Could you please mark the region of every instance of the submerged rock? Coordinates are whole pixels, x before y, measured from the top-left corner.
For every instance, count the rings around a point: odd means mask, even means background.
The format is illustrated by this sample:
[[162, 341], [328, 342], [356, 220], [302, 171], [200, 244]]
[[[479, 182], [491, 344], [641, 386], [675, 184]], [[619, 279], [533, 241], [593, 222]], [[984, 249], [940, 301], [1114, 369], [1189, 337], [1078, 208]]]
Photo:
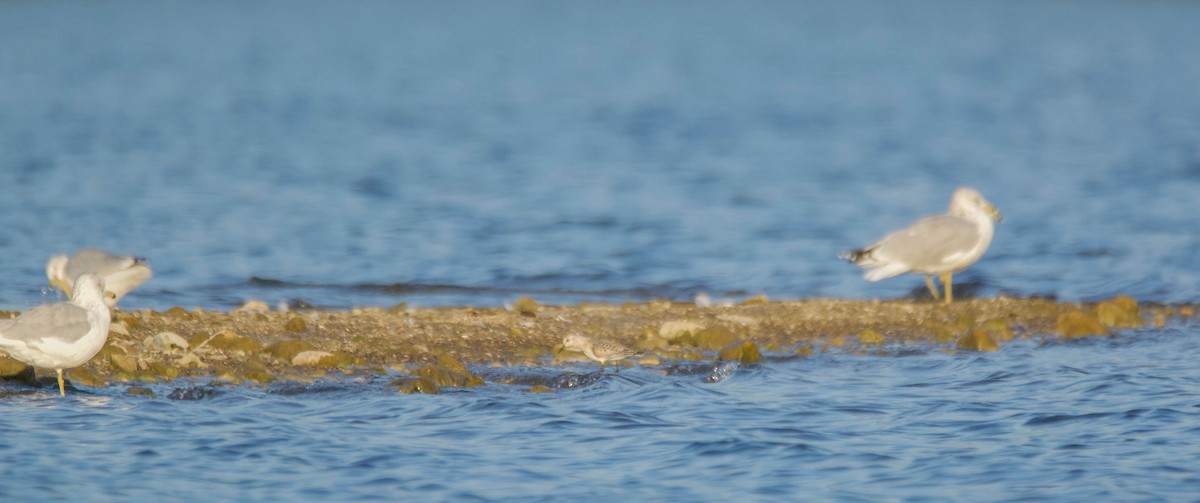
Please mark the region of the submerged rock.
[[953, 327], [948, 325], [939, 325], [932, 328], [932, 333], [934, 340], [940, 343], [947, 343], [958, 340], [961, 331], [957, 330]]
[[146, 396], [152, 398], [156, 397], [156, 394], [150, 389], [145, 387], [139, 386], [135, 386], [130, 388], [125, 392], [129, 395], [136, 396]]
[[67, 376], [73, 383], [83, 386], [98, 388], [108, 387], [109, 383], [108, 378], [103, 376], [92, 368], [87, 367], [70, 370]]
[[243, 380], [261, 383], [275, 382], [276, 378], [272, 371], [264, 364], [255, 360], [249, 360], [243, 367], [241, 374]]
[[859, 334], [859, 339], [861, 345], [868, 346], [877, 346], [883, 344], [885, 341], [883, 336], [874, 330], [868, 329]]
[[1096, 317], [1100, 324], [1113, 328], [1136, 328], [1141, 326], [1145, 323], [1141, 318], [1137, 301], [1129, 296], [1122, 295], [1096, 305]]
[[170, 379], [174, 379], [178, 377], [180, 373], [177, 367], [175, 367], [165, 362], [153, 361], [148, 364], [148, 372], [155, 376]]
[[484, 384], [483, 380], [477, 376], [452, 371], [432, 365], [423, 367], [418, 370], [418, 375], [436, 384], [440, 387], [472, 387]]
[[11, 380], [24, 382], [33, 380], [35, 372], [33, 367], [7, 356], [0, 356], [0, 380]]
[[956, 348], [966, 350], [984, 352], [991, 352], [999, 350], [999, 346], [986, 330], [982, 329], [976, 329], [969, 334], [961, 338], [957, 341]]
[[437, 358], [437, 365], [445, 369], [461, 373], [469, 374], [470, 373], [466, 366], [453, 357], [446, 355], [439, 355]]
[[460, 362], [452, 357], [445, 355], [440, 355], [435, 365], [427, 365], [417, 370], [417, 376], [428, 380], [439, 387], [471, 387], [484, 385], [483, 379], [472, 373]]
[[1088, 313], [1081, 311], [1071, 311], [1058, 316], [1055, 325], [1055, 330], [1061, 335], [1067, 338], [1072, 338], [1099, 335], [1107, 335], [1110, 331], [1094, 317]]
[[761, 353], [755, 344], [749, 341], [738, 341], [728, 345], [721, 349], [718, 355], [719, 360], [724, 361], [735, 361], [743, 363], [758, 363], [762, 358]]
[[1013, 333], [1007, 321], [1003, 319], [996, 318], [985, 321], [979, 328], [985, 331], [994, 341], [1001, 342], [1007, 342], [1013, 339]]
[[407, 394], [441, 394], [440, 387], [430, 379], [423, 377], [414, 377], [410, 376], [396, 379], [390, 383], [397, 388], [397, 392]]

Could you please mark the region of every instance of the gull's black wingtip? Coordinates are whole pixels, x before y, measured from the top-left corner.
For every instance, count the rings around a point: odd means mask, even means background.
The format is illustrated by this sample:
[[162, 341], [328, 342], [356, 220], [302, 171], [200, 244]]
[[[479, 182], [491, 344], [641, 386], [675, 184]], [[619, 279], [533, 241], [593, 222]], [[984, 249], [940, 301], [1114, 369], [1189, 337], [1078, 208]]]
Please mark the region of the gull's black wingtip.
[[871, 251], [868, 249], [860, 249], [839, 253], [838, 258], [852, 264], [855, 264], [861, 261], [865, 255], [866, 255]]

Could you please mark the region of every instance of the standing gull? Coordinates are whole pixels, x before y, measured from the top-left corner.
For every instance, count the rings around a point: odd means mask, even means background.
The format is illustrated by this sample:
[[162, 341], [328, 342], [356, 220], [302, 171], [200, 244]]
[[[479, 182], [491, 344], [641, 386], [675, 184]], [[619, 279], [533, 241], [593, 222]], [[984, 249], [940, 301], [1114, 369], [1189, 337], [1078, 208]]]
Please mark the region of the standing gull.
[[107, 291], [112, 293], [112, 297], [106, 297], [106, 302], [111, 308], [125, 295], [152, 277], [152, 271], [143, 259], [131, 256], [121, 256], [93, 248], [84, 248], [69, 258], [65, 255], [55, 255], [47, 262], [46, 273], [51, 285], [64, 291], [69, 297], [72, 293], [71, 286], [77, 277], [85, 273], [94, 273], [102, 277], [106, 285]]
[[[603, 373], [606, 362], [616, 362], [641, 353], [611, 341], [599, 339], [594, 340], [581, 335], [572, 334], [565, 337], [562, 342], [564, 349], [581, 352], [585, 354], [589, 359], [599, 362]], [[614, 369], [618, 364], [614, 363]]]
[[967, 268], [981, 258], [989, 246], [994, 234], [993, 221], [999, 222], [1002, 218], [998, 210], [975, 189], [963, 187], [957, 189], [952, 196], [947, 214], [930, 216], [918, 220], [908, 227], [891, 233], [869, 247], [841, 254], [841, 258], [868, 270], [863, 276], [870, 281], [878, 281], [909, 272], [924, 273], [927, 287], [936, 300], [941, 297], [933, 281], [933, 275], [938, 275], [943, 285], [945, 303], [952, 303], [952, 275]]
[[0, 349], [15, 359], [36, 367], [52, 368], [57, 371], [60, 394], [65, 396], [63, 370], [80, 366], [92, 358], [104, 345], [107, 339], [111, 320], [109, 308], [105, 301], [104, 280], [94, 273], [82, 274], [75, 282], [71, 301], [37, 306], [25, 312], [15, 319], [0, 320]]

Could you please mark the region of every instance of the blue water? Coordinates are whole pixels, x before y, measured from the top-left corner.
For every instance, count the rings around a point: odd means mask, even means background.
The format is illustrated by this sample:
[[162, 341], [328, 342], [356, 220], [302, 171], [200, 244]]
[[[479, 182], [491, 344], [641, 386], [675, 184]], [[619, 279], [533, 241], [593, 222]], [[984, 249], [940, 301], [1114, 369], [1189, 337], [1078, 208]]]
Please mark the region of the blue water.
[[[944, 501], [1057, 500], [1194, 500], [1200, 481], [1200, 373], [1193, 356], [1200, 329], [1193, 323], [1185, 327], [1065, 343], [1020, 341], [992, 354], [947, 354], [927, 348], [905, 348], [894, 357], [829, 354], [738, 369], [722, 382], [706, 383], [701, 375], [665, 375], [654, 369], [632, 369], [552, 394], [525, 393], [526, 386], [497, 384], [441, 395], [396, 395], [383, 386], [386, 378], [272, 386], [270, 390], [156, 386], [159, 398], [130, 397], [113, 387], [61, 398], [47, 393], [11, 396], [0, 402], [0, 475], [4, 500], [136, 500], [211, 501], [215, 500], [328, 501], [370, 500], [521, 501], [667, 500], [708, 501], [781, 500]], [[527, 371], [534, 374], [588, 371], [578, 368]], [[189, 394], [209, 394], [197, 400], [178, 399]]]
[[[123, 308], [234, 308], [250, 298], [342, 309], [360, 305], [499, 305], [527, 294], [544, 303], [742, 296], [890, 298], [918, 295], [924, 287], [915, 276], [871, 284], [835, 256], [944, 206], [954, 186], [976, 186], [1006, 214], [986, 258], [957, 278], [965, 296], [1035, 295], [1075, 301], [1129, 294], [1143, 301], [1195, 303], [1200, 287], [1200, 4], [1185, 2], [1066, 1], [624, 2], [28, 1], [0, 2], [0, 309], [24, 309], [51, 299], [42, 271], [49, 255], [92, 246], [149, 257], [157, 276], [122, 301]], [[620, 494], [649, 499], [1188, 499], [1197, 485], [1197, 367], [1187, 359], [1199, 336], [1194, 322], [1175, 322], [1164, 328], [1069, 344], [1020, 342], [988, 355], [945, 355], [933, 347], [904, 348], [897, 357], [830, 354], [739, 369], [719, 384], [648, 368], [546, 396], [503, 384], [433, 397], [393, 395], [379, 379], [326, 383], [313, 391], [226, 389], [199, 400], [169, 400], [172, 391], [206, 383], [162, 383], [157, 400], [127, 396], [122, 386], [61, 398], [15, 391], [0, 402], [0, 499], [172, 499], [330, 500], [344, 498], [608, 499]]]
[[0, 4], [0, 250], [0, 308], [22, 308], [40, 303], [47, 257], [90, 245], [150, 257], [158, 276], [122, 303], [128, 307], [232, 308], [253, 297], [274, 304], [295, 299], [334, 309], [362, 305], [499, 305], [528, 293], [547, 302], [729, 296], [893, 298], [922, 286], [913, 278], [872, 284], [834, 257], [923, 215], [943, 210], [954, 186], [978, 186], [1007, 216], [986, 259], [964, 275], [983, 297], [1003, 293], [1089, 300], [1125, 293], [1146, 300], [1177, 302], [1200, 298], [1200, 67], [1200, 5], [1183, 2], [884, 2], [655, 2], [505, 2], [253, 2], [21, 1]]

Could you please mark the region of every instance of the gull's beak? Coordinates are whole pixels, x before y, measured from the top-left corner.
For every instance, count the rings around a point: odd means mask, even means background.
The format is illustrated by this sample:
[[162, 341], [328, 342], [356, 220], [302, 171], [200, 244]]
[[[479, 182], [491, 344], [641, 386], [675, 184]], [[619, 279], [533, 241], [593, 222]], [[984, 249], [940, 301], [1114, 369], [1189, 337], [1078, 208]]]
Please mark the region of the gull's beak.
[[56, 278], [49, 281], [52, 288], [57, 288], [67, 294], [69, 298], [71, 291], [71, 285], [67, 285], [65, 282]]
[[997, 208], [991, 204], [986, 204], [985, 209], [991, 216], [996, 222], [1003, 222], [1003, 218], [1001, 214]]

